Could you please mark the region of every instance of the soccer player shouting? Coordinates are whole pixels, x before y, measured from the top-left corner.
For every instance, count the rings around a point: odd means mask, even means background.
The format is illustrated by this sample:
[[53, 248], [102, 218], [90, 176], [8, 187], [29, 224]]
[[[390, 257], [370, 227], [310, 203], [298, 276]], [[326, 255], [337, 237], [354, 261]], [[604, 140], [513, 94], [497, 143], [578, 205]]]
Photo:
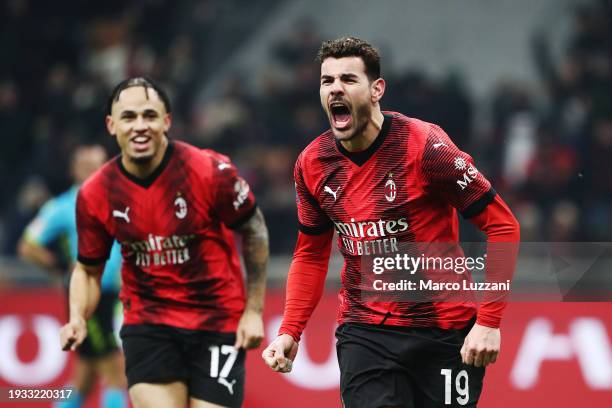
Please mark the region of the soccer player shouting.
[[362, 255], [397, 252], [400, 243], [458, 243], [457, 210], [487, 234], [490, 253], [487, 262], [487, 275], [511, 275], [516, 261], [517, 250], [491, 252], [491, 243], [518, 243], [520, 227], [511, 212], [483, 175], [476, 169], [470, 156], [457, 148], [440, 127], [394, 112], [381, 111], [380, 102], [385, 90], [385, 82], [380, 76], [380, 56], [370, 44], [353, 37], [324, 42], [317, 57], [321, 65], [320, 99], [332, 127], [313, 141], [298, 157], [294, 171], [300, 231], [288, 278], [284, 317], [278, 336], [263, 352], [264, 361], [275, 371], [288, 372], [296, 355], [301, 334], [323, 291], [334, 228], [339, 232], [338, 245], [344, 261], [336, 337], [341, 376], [341, 396], [345, 407], [408, 407], [475, 406], [481, 392], [485, 366], [496, 361], [500, 348], [500, 321], [504, 303], [497, 301], [485, 302], [477, 309], [474, 301], [452, 302], [390, 302], [370, 301], [362, 296], [361, 285], [366, 272], [361, 270]]
[[[243, 399], [245, 349], [257, 348], [263, 337], [262, 314], [268, 253], [268, 238], [266, 225], [247, 183], [237, 175], [237, 170], [227, 157], [210, 150], [202, 150], [168, 138], [171, 121], [169, 99], [161, 88], [147, 78], [131, 78], [120, 83], [113, 91], [108, 101], [106, 122], [109, 133], [115, 137], [122, 154], [108, 162], [82, 185], [77, 199], [78, 259], [70, 284], [70, 320], [60, 331], [62, 347], [74, 349], [81, 344], [87, 333], [85, 322], [95, 308], [100, 296], [100, 277], [114, 238], [120, 243], [123, 257], [121, 299], [124, 306], [124, 325], [121, 330], [130, 398], [135, 407], [240, 407]], [[243, 239], [242, 250], [247, 270], [246, 296], [233, 231], [239, 232]]]

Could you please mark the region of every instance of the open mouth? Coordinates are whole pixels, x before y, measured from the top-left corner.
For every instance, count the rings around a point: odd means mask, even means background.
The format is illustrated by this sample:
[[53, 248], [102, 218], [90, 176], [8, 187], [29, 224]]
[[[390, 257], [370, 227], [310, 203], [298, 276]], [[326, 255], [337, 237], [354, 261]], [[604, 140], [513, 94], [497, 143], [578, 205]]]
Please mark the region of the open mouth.
[[130, 139], [130, 143], [134, 146], [135, 150], [140, 151], [146, 150], [149, 146], [152, 138], [149, 136], [144, 135], [140, 135], [134, 137]]
[[352, 118], [350, 110], [348, 106], [343, 102], [332, 102], [330, 105], [330, 109], [332, 124], [335, 128], [341, 130], [346, 129], [350, 127]]

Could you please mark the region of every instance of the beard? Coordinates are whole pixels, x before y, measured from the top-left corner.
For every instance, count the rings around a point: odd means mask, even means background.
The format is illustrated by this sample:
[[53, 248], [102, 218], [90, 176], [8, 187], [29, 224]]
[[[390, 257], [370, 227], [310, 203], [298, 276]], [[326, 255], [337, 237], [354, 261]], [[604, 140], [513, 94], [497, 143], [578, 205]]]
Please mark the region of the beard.
[[[341, 141], [349, 141], [359, 135], [363, 133], [366, 129], [368, 125], [371, 115], [372, 109], [369, 103], [363, 103], [355, 106], [353, 112], [350, 113], [353, 115], [353, 124], [352, 131], [348, 135], [344, 135], [338, 136], [334, 131], [334, 136], [336, 140]], [[331, 113], [330, 111], [329, 116], [330, 125], [332, 124]]]
[[153, 154], [149, 155], [136, 157], [130, 156], [129, 159], [131, 162], [137, 165], [145, 165], [150, 163], [153, 159], [155, 155]]

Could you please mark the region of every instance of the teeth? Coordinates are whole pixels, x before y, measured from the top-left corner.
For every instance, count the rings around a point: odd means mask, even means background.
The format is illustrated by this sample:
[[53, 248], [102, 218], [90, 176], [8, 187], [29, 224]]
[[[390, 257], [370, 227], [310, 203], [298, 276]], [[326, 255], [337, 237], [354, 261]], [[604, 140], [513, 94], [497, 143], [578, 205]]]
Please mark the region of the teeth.
[[149, 138], [145, 136], [141, 136], [143, 137], [137, 137], [133, 139], [136, 143], [143, 143], [147, 142]]

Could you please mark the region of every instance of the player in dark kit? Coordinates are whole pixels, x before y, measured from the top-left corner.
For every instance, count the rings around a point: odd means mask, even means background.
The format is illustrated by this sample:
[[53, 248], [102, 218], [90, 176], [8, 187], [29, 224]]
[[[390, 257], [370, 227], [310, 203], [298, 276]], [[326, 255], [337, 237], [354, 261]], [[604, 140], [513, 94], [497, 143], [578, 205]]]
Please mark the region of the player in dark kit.
[[[120, 243], [123, 257], [121, 299], [124, 306], [124, 325], [121, 330], [130, 396], [135, 407], [240, 407], [243, 399], [245, 349], [257, 348], [264, 336], [262, 314], [268, 253], [268, 234], [263, 217], [246, 182], [241, 178], [228, 158], [211, 150], [201, 150], [185, 143], [169, 140], [167, 133], [171, 125], [170, 104], [166, 94], [148, 78], [131, 78], [119, 84], [109, 98], [106, 122], [109, 133], [115, 137], [121, 150], [121, 155], [107, 163], [82, 185], [77, 199], [78, 259], [70, 284], [70, 319], [60, 332], [62, 347], [75, 349], [87, 334], [85, 322], [95, 308], [100, 294], [99, 279], [114, 238]], [[246, 295], [238, 256], [234, 240], [234, 230], [243, 236], [242, 250], [247, 271]]]
[[380, 76], [379, 53], [369, 44], [354, 37], [324, 42], [317, 56], [321, 66], [320, 98], [332, 128], [313, 140], [297, 159], [294, 173], [300, 231], [288, 278], [284, 317], [278, 336], [262, 353], [265, 362], [275, 371], [289, 372], [296, 354], [301, 334], [322, 294], [334, 229], [339, 233], [338, 246], [344, 258], [337, 333], [337, 350], [341, 374], [341, 395], [345, 407], [414, 407], [475, 406], [481, 393], [485, 367], [497, 359], [500, 346], [499, 326], [504, 305], [502, 301], [483, 302], [478, 309], [473, 301], [440, 302], [376, 301], [363, 296], [361, 283], [366, 275], [361, 263], [363, 255], [398, 254], [402, 243], [458, 243], [458, 211], [488, 235], [489, 255], [486, 264], [487, 276], [511, 275], [516, 261], [516, 244], [505, 251], [491, 251], [492, 243], [518, 243], [520, 227], [511, 212], [483, 175], [476, 168], [471, 157], [457, 148], [440, 127], [394, 112], [382, 112], [379, 103], [385, 91], [385, 82]]

